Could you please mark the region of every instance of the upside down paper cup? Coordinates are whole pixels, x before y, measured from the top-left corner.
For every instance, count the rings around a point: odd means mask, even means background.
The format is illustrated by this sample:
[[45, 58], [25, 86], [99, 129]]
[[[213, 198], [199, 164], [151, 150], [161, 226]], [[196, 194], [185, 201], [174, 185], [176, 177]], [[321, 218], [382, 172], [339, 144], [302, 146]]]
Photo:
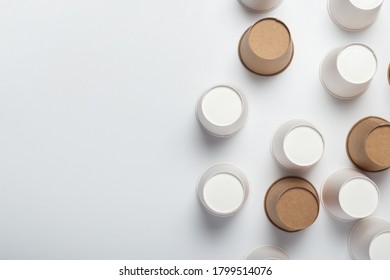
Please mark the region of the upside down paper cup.
[[365, 260], [369, 259], [374, 260], [390, 260], [390, 221], [381, 218], [375, 217], [371, 217], [358, 221], [352, 229], [349, 235], [348, 243], [348, 247], [350, 254], [353, 259], [361, 260]]
[[368, 27], [375, 22], [383, 2], [383, 0], [328, 0], [328, 8], [329, 14], [332, 19], [336, 25], [343, 29], [347, 31], [359, 31], [364, 29]]
[[317, 218], [319, 213], [319, 197], [315, 188], [309, 181], [296, 177], [286, 177], [275, 182], [268, 190], [265, 199], [264, 204], [266, 215], [273, 224], [280, 229], [289, 232], [293, 232], [302, 230], [312, 225]]
[[305, 171], [311, 168], [322, 158], [325, 146], [323, 137], [319, 129], [309, 122], [305, 120], [295, 119], [286, 122], [279, 126], [272, 137], [271, 144], [271, 152], [275, 160], [281, 167], [290, 171]]
[[327, 54], [322, 61], [320, 68], [320, 79], [325, 90], [336, 98], [345, 99], [350, 99], [356, 97], [366, 91], [377, 70], [377, 60], [373, 51], [368, 46], [361, 44], [355, 43], [345, 46], [336, 48]]
[[355, 124], [350, 131], [347, 137], [346, 146], [347, 153], [351, 161], [360, 168], [369, 171], [381, 171], [390, 167], [390, 123], [386, 120], [375, 116], [371, 116], [362, 119]]
[[244, 7], [251, 11], [258, 12], [267, 12], [272, 10], [279, 6], [283, 0], [238, 0], [239, 3]]
[[219, 163], [210, 167], [205, 171], [203, 172], [198, 181], [197, 186], [197, 196], [200, 203], [207, 212], [213, 215], [221, 217], [226, 217], [234, 215], [244, 208], [248, 200], [250, 191], [249, 186], [249, 182], [247, 177], [242, 170], [233, 164], [229, 163]]
[[232, 136], [238, 133], [245, 125], [249, 114], [249, 105], [245, 95], [233, 87], [225, 85], [218, 85], [213, 87], [212, 87], [203, 93], [199, 98], [196, 107], [196, 115], [199, 122], [203, 129], [210, 134], [217, 137], [223, 138]]
[[238, 50], [240, 59], [243, 65], [249, 70], [256, 74], [263, 75], [273, 75], [281, 72], [288, 67], [293, 57], [294, 49], [293, 42], [288, 27], [280, 20], [273, 18], [263, 18], [247, 29], [241, 38]]
[[333, 218], [343, 221], [353, 221], [367, 217], [375, 211], [379, 203], [379, 189], [373, 181], [357, 170], [352, 168], [341, 168], [330, 174], [323, 184], [321, 191], [321, 200], [324, 207]]

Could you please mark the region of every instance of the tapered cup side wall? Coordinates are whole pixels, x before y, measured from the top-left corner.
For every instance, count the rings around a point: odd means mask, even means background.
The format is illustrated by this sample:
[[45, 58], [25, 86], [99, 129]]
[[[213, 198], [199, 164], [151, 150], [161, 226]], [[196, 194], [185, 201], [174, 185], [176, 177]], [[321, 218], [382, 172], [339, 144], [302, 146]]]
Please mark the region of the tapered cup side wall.
[[370, 217], [365, 219], [358, 221], [352, 229], [349, 235], [348, 242], [348, 249], [352, 258], [359, 260], [366, 260], [370, 259], [375, 260], [390, 260], [390, 221], [381, 218], [375, 217]]
[[361, 31], [367, 28], [375, 22], [378, 16], [380, 10], [384, 0], [367, 0], [363, 1], [359, 0], [328, 0], [328, 11], [331, 18], [337, 26], [347, 31], [354, 32]]
[[353, 221], [367, 217], [374, 213], [379, 203], [379, 189], [373, 181], [357, 170], [352, 168], [341, 168], [331, 173], [327, 178], [321, 188], [321, 200], [324, 207], [332, 217], [338, 220], [348, 222]]
[[373, 51], [368, 46], [361, 44], [355, 43], [346, 46], [337, 48], [328, 53], [323, 60], [320, 67], [320, 79], [323, 86], [328, 93], [339, 99], [352, 99], [364, 93], [368, 88], [371, 81], [374, 77], [377, 70], [377, 60]]

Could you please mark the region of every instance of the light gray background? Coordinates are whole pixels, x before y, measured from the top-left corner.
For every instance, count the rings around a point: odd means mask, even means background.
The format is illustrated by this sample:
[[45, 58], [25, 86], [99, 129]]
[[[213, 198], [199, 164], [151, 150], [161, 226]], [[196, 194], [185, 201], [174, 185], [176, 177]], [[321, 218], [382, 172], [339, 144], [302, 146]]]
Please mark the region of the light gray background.
[[[270, 154], [269, 144], [272, 133], [283, 122], [293, 118], [304, 118], [318, 126], [325, 133], [326, 149], [323, 159], [312, 171], [302, 174], [319, 189], [326, 176], [339, 167], [351, 166], [344, 149], [345, 138], [352, 125], [362, 117], [376, 115], [390, 119], [390, 89], [386, 77], [387, 66], [390, 61], [390, 5], [385, 1], [377, 22], [367, 30], [359, 33], [348, 33], [339, 29], [331, 20], [327, 11], [327, 1], [299, 1], [285, 0], [279, 8], [267, 14], [251, 13], [242, 8], [236, 0], [159, 1], [155, 0], [0, 0], [0, 259], [242, 259], [253, 247], [269, 243], [276, 244], [287, 250], [294, 259], [348, 259], [347, 236], [353, 224], [334, 221], [322, 208], [318, 220], [310, 228], [298, 233], [285, 233], [275, 228], [267, 219], [263, 210], [263, 197], [268, 187], [276, 180], [289, 174], [277, 167]], [[260, 77], [249, 72], [240, 64], [237, 54], [237, 45], [243, 31], [265, 15], [280, 18], [289, 26], [295, 45], [295, 58], [286, 72], [272, 77]], [[340, 101], [327, 94], [320, 84], [318, 70], [323, 56], [331, 49], [352, 42], [366, 43], [376, 52], [379, 67], [369, 89], [364, 95], [353, 101]], [[196, 200], [195, 187], [199, 174], [209, 166], [220, 161], [233, 162], [245, 171], [251, 182], [251, 197], [246, 208], [236, 216], [228, 219], [212, 217], [203, 211]], [[206, 135], [199, 127], [194, 112], [197, 97], [209, 87], [221, 83], [233, 84], [246, 95], [250, 103], [250, 118], [245, 128], [236, 136], [223, 140]], [[376, 215], [390, 219], [390, 172], [369, 174], [381, 188], [381, 203]]]

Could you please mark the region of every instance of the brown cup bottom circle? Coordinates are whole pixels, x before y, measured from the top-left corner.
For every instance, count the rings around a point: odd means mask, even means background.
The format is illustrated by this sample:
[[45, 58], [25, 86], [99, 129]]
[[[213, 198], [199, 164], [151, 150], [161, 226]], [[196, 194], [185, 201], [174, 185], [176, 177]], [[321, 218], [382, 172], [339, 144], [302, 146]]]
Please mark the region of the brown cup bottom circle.
[[[363, 168], [360, 167], [352, 158], [349, 152], [349, 139], [352, 132], [359, 124], [368, 119], [374, 119], [383, 121], [388, 122], [387, 120], [379, 117], [372, 116], [368, 116], [360, 120], [354, 124], [348, 133], [346, 141], [346, 152], [349, 159], [355, 166], [361, 169], [371, 172], [380, 172], [385, 170], [389, 168], [385, 168], [380, 170], [371, 171], [373, 170], [367, 170]], [[389, 64], [389, 68], [390, 70], [390, 66]]]
[[[319, 212], [320, 205], [319, 198], [318, 194], [314, 186], [308, 181], [302, 178], [296, 177], [286, 177], [281, 179], [280, 179], [273, 183], [269, 188], [266, 193], [264, 201], [264, 209], [267, 217], [272, 224], [276, 227], [284, 231], [289, 232], [295, 232], [300, 231], [308, 227], [314, 223], [318, 216]], [[311, 195], [316, 202], [317, 206], [317, 210], [314, 218], [307, 223], [306, 224], [306, 225], [295, 230], [290, 230], [281, 227], [274, 222], [270, 216], [267, 210], [267, 203], [268, 197], [272, 188], [281, 181], [288, 179], [295, 179], [302, 180], [302, 183], [306, 184], [310, 186], [311, 190], [298, 186], [294, 186], [286, 190], [282, 191], [277, 203], [278, 204], [283, 196], [290, 191], [294, 190], [298, 190], [302, 191], [307, 192]]]
[[294, 43], [295, 42], [291, 41], [292, 47], [292, 52], [291, 57], [287, 65], [281, 70], [275, 73], [271, 74], [262, 74], [258, 73], [247, 67], [242, 58], [240, 50], [241, 43], [243, 39], [243, 38], [246, 34], [252, 27], [251, 25], [243, 34], [240, 39], [239, 41], [238, 48], [238, 53], [239, 59], [242, 65], [248, 70], [253, 73], [257, 75], [264, 76], [273, 76], [279, 74], [283, 72], [288, 68], [292, 61], [293, 60], [295, 48], [294, 47]]

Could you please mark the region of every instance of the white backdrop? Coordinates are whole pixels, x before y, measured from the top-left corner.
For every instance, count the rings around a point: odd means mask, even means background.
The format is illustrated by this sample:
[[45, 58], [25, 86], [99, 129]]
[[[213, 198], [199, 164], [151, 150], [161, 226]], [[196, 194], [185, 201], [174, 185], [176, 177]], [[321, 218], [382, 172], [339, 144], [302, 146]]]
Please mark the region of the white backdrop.
[[[276, 180], [289, 174], [277, 167], [270, 154], [269, 143], [273, 131], [282, 123], [293, 118], [307, 119], [319, 127], [324, 134], [326, 145], [324, 157], [314, 169], [300, 175], [312, 182], [319, 190], [324, 179], [335, 169], [351, 165], [345, 153], [345, 138], [352, 125], [362, 117], [373, 114], [390, 120], [390, 90], [386, 76], [387, 66], [390, 61], [390, 7], [386, 0], [376, 23], [364, 32], [348, 33], [336, 27], [327, 13], [327, 1], [298, 1], [286, 0], [275, 10], [266, 14], [251, 13], [242, 8], [236, 0], [159, 1], [155, 0], [0, 0], [0, 259], [240, 259], [256, 246], [269, 243], [281, 246], [295, 259], [348, 259], [347, 236], [353, 224], [334, 221], [322, 207], [318, 220], [309, 228], [299, 233], [286, 233], [276, 228], [267, 220], [263, 208], [263, 198], [268, 187]], [[295, 45], [295, 56], [289, 68], [281, 74], [273, 77], [260, 77], [249, 72], [240, 64], [237, 53], [238, 42], [243, 32], [258, 19], [268, 16], [277, 17], [289, 26]], [[352, 42], [365, 43], [375, 51], [380, 65], [367, 93], [352, 101], [339, 101], [324, 91], [319, 80], [319, 65], [324, 55], [333, 48]], [[251, 182], [251, 197], [246, 208], [236, 216], [227, 219], [212, 217], [202, 210], [196, 199], [195, 186], [199, 175], [210, 165], [220, 161], [233, 162], [245, 171]], [[221, 83], [231, 84], [241, 90], [248, 98], [251, 112], [247, 125], [239, 134], [229, 139], [217, 139], [204, 133], [195, 119], [195, 104], [198, 96], [208, 87]], [[380, 206], [375, 215], [390, 219], [390, 171], [368, 174], [379, 186], [381, 193]]]

